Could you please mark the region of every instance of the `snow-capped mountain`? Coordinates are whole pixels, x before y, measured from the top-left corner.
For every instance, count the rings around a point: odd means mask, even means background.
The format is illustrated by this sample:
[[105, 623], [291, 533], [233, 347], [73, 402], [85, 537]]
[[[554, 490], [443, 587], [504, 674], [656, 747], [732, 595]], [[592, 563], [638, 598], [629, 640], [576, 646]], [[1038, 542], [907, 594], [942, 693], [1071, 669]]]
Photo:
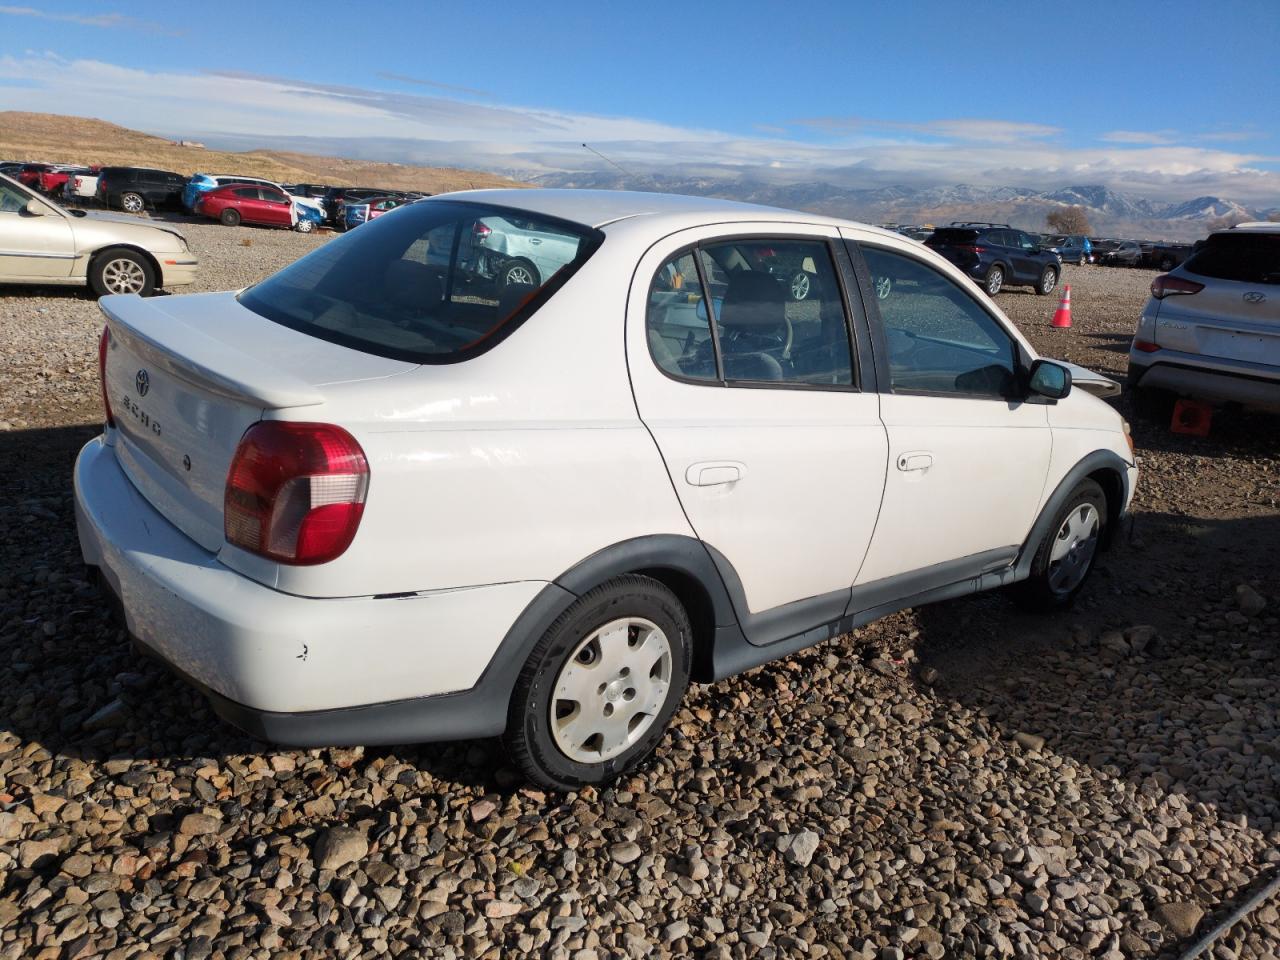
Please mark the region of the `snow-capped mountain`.
[[542, 185], [585, 188], [636, 189], [721, 197], [828, 214], [877, 223], [941, 223], [962, 219], [993, 220], [1032, 230], [1045, 230], [1047, 213], [1070, 206], [1084, 207], [1095, 233], [1151, 239], [1185, 240], [1202, 238], [1210, 227], [1226, 219], [1265, 219], [1266, 213], [1233, 201], [1212, 196], [1173, 202], [1125, 194], [1102, 185], [1072, 185], [1052, 190], [967, 184], [921, 187], [902, 185], [858, 189], [826, 181], [780, 182], [749, 176], [651, 174], [630, 178], [611, 171], [548, 174], [535, 179]]

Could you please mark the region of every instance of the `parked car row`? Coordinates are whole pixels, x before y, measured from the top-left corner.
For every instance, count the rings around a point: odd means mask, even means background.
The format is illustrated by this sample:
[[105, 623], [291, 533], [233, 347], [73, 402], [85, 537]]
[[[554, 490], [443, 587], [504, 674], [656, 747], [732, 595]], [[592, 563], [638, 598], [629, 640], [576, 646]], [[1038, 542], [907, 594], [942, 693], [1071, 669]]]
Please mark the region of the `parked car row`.
[[1062, 259], [1058, 253], [1041, 245], [1039, 238], [1007, 224], [971, 221], [955, 221], [950, 226], [936, 229], [924, 243], [936, 251], [981, 285], [989, 296], [995, 296], [1001, 289], [1011, 286], [1031, 286], [1037, 294], [1046, 295], [1054, 291], [1062, 273]]

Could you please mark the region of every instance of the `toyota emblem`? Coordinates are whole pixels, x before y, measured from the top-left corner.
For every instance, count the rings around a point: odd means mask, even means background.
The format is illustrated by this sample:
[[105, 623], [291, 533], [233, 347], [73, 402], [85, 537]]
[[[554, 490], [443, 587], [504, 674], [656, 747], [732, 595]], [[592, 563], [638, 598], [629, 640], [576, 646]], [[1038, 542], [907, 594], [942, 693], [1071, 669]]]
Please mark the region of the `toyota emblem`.
[[145, 369], [140, 369], [135, 376], [135, 386], [139, 396], [146, 396], [149, 390], [149, 375]]

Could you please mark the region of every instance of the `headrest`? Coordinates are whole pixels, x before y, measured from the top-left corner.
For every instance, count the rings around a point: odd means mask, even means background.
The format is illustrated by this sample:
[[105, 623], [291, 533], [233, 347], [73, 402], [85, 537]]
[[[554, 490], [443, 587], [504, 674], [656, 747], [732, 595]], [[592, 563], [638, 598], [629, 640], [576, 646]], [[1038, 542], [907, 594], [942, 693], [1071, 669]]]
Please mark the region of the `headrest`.
[[732, 327], [749, 330], [773, 330], [785, 324], [785, 291], [773, 276], [757, 271], [744, 271], [731, 274], [727, 291], [720, 309], [720, 323], [722, 327]]

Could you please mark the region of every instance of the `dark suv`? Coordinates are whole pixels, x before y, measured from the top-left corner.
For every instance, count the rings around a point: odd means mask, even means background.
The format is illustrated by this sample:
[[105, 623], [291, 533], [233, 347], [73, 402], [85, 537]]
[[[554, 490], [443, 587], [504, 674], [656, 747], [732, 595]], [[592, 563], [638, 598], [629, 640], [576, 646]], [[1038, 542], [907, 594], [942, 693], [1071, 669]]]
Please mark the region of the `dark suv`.
[[1032, 286], [1038, 294], [1047, 295], [1055, 289], [1062, 272], [1062, 261], [1056, 252], [1042, 248], [1034, 236], [1005, 224], [978, 222], [954, 222], [949, 226], [936, 229], [925, 243], [974, 279], [992, 296], [1007, 286]]
[[177, 173], [145, 168], [123, 167], [105, 167], [100, 171], [97, 187], [97, 197], [107, 208], [118, 208], [131, 213], [140, 213], [149, 208], [166, 207], [182, 209], [182, 194], [188, 178]]

